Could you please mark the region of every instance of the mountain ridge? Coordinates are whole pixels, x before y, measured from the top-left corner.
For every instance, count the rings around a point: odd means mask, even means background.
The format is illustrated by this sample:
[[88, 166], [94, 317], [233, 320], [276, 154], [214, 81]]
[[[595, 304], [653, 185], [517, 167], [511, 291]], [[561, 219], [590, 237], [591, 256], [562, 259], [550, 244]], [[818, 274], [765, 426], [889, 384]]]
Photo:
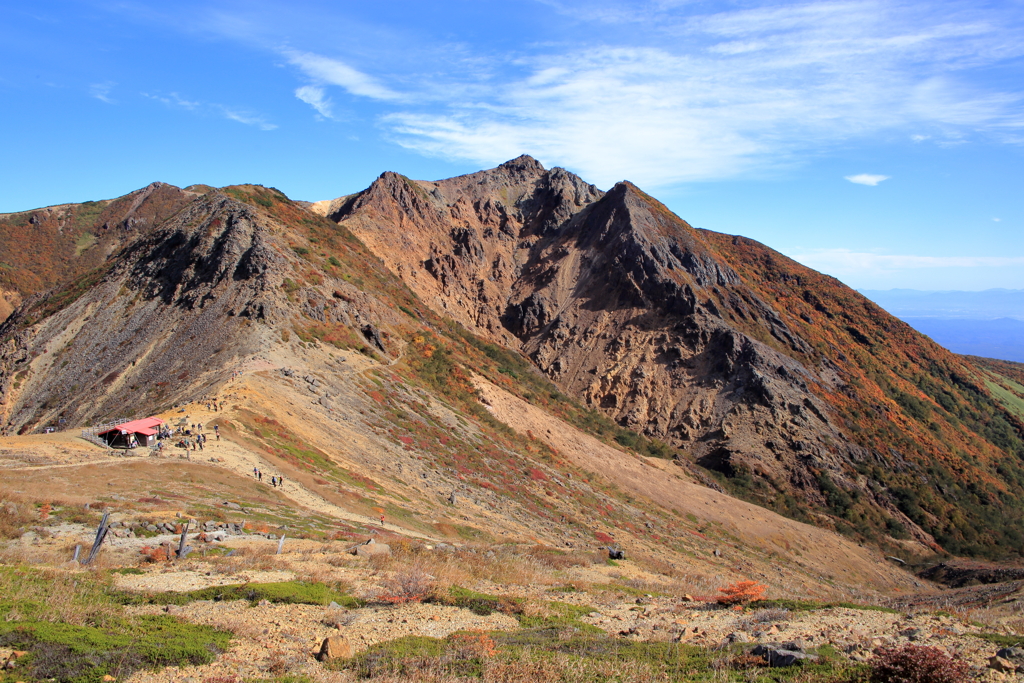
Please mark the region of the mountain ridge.
[[[0, 328], [0, 406], [8, 429], [31, 432], [53, 422], [100, 419], [124, 404], [147, 410], [214, 392], [238, 365], [281, 354], [325, 356], [318, 349], [341, 349], [397, 364], [396, 376], [436, 392], [475, 420], [490, 419], [473, 397], [471, 375], [482, 370], [520, 398], [570, 417], [602, 438], [672, 458], [695, 478], [773, 510], [901, 552], [948, 550], [978, 554], [1019, 554], [1024, 548], [1024, 532], [1016, 502], [1024, 498], [1022, 423], [999, 401], [1012, 401], [1012, 386], [994, 394], [976, 366], [941, 349], [833, 278], [816, 273], [749, 239], [696, 229], [629, 182], [603, 192], [568, 172], [522, 157], [487, 171], [440, 181], [415, 181], [388, 171], [361, 193], [303, 207], [273, 189], [243, 185], [180, 196], [187, 205], [120, 247], [111, 261], [23, 304]], [[409, 410], [391, 402], [405, 390], [381, 375], [387, 393], [367, 386], [386, 422]], [[465, 477], [489, 470], [484, 461], [466, 463], [451, 455], [431, 455]], [[343, 387], [317, 397], [313, 410], [331, 412]], [[509, 440], [500, 448], [527, 448]], [[516, 359], [523, 353], [537, 370]]]

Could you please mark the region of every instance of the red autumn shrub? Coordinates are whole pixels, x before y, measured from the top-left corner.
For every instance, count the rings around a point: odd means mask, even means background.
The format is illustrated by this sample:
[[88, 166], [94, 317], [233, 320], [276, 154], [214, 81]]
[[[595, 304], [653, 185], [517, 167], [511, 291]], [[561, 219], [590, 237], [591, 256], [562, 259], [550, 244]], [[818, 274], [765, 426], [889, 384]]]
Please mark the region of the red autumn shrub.
[[717, 600], [721, 605], [739, 605], [762, 599], [766, 591], [766, 586], [750, 580], [739, 582], [719, 589], [720, 595]]
[[907, 644], [899, 648], [887, 648], [878, 650], [872, 663], [870, 683], [962, 683], [968, 680], [968, 667], [965, 662], [953, 659], [937, 648]]

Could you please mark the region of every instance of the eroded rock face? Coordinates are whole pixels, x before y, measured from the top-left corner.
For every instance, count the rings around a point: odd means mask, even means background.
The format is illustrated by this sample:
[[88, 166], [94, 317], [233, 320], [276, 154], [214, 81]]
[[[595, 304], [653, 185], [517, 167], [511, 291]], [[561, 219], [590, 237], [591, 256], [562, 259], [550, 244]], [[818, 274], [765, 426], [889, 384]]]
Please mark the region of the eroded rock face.
[[240, 359], [255, 355], [295, 323], [348, 326], [354, 339], [361, 336], [381, 352], [386, 352], [380, 325], [388, 307], [348, 283], [322, 281], [319, 275], [302, 280], [311, 269], [288, 244], [302, 239], [301, 233], [284, 233], [273, 216], [252, 205], [217, 191], [194, 197], [170, 219], [138, 236], [83, 280], [67, 282], [49, 293], [31, 296], [0, 328], [0, 415], [4, 432], [24, 432], [61, 421], [70, 425], [122, 416], [129, 409], [138, 413], [199, 396], [229, 375]]
[[779, 490], [795, 490], [823, 505], [817, 481], [822, 471], [842, 486], [858, 487], [843, 465], [869, 456], [843, 434], [824, 395], [844, 382], [827, 362], [815, 368], [804, 362], [814, 352], [773, 307], [752, 291], [697, 231], [627, 181], [604, 193], [559, 167], [548, 171], [530, 157], [521, 157], [492, 170], [435, 182], [414, 181], [387, 172], [363, 193], [320, 205], [320, 211], [352, 230], [437, 313], [454, 318], [473, 331], [523, 351], [559, 386], [633, 430], [683, 448], [697, 464], [731, 475], [744, 471], [763, 477]]
[[574, 216], [603, 195], [596, 187], [561, 169], [547, 171], [530, 157], [521, 157], [492, 170], [437, 182], [414, 181], [394, 173], [384, 173], [363, 193], [320, 205], [319, 210], [352, 230], [435, 311], [455, 319], [467, 327], [507, 343], [517, 343], [502, 321], [509, 304], [509, 292], [514, 288], [538, 244], [559, 232]]

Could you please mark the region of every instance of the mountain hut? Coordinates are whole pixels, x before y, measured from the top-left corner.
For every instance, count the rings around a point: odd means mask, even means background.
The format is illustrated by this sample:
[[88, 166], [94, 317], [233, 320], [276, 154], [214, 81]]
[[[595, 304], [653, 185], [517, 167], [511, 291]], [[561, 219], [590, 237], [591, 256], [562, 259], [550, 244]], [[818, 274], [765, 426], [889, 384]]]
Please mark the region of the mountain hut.
[[159, 426], [165, 422], [155, 416], [123, 423], [96, 435], [102, 438], [111, 448], [133, 448], [139, 446], [155, 446]]

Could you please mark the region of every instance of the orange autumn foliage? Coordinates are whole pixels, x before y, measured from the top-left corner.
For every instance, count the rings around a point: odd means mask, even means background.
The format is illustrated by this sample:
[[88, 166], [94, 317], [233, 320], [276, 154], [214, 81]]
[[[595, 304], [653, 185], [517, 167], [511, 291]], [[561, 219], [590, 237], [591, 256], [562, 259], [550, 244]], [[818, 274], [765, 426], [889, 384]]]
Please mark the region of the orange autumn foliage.
[[754, 581], [741, 581], [731, 585], [719, 588], [720, 595], [717, 599], [718, 603], [724, 605], [741, 605], [758, 600], [763, 599], [767, 587]]

